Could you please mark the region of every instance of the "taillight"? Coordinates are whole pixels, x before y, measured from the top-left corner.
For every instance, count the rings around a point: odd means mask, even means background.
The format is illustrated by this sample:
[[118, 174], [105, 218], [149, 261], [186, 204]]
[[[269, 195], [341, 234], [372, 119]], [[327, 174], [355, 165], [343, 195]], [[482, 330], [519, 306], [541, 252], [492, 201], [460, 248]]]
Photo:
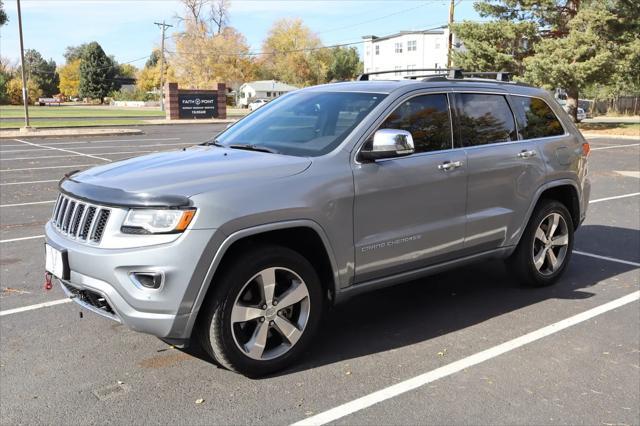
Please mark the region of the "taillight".
[[582, 144], [582, 152], [584, 157], [586, 157], [589, 155], [590, 151], [590, 146], [588, 142], [586, 142]]

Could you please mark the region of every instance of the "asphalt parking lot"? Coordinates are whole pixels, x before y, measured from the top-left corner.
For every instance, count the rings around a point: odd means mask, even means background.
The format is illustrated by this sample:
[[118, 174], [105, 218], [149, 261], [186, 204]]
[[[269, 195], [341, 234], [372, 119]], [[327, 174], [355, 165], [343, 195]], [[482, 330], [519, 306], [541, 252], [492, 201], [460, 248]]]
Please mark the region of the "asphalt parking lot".
[[223, 126], [147, 126], [141, 136], [87, 138], [0, 140], [0, 424], [143, 424], [288, 424], [303, 420], [313, 423], [376, 424], [640, 424], [640, 408], [640, 140], [604, 138], [591, 139], [590, 171], [593, 187], [587, 220], [576, 234], [575, 252], [565, 276], [555, 287], [538, 289], [521, 288], [507, 273], [500, 261], [478, 264], [397, 287], [364, 295], [336, 308], [325, 321], [321, 334], [301, 364], [274, 376], [256, 381], [218, 368], [196, 354], [179, 351], [153, 337], [132, 332], [122, 326], [88, 313], [81, 320], [78, 306], [66, 302], [60, 288], [44, 291], [43, 227], [50, 216], [58, 180], [65, 172], [160, 150], [177, 149], [209, 139]]

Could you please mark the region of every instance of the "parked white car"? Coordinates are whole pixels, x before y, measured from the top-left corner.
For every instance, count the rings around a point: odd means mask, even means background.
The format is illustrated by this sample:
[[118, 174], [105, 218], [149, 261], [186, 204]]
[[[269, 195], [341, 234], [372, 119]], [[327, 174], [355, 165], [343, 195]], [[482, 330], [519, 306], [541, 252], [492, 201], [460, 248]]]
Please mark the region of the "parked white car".
[[248, 105], [250, 111], [254, 111], [264, 105], [269, 102], [269, 100], [261, 98], [262, 99], [257, 99], [253, 102]]
[[[585, 119], [587, 118], [586, 112], [585, 112], [583, 108], [578, 107], [577, 109], [576, 118], [576, 122], [580, 122]], [[569, 110], [569, 109], [566, 103], [561, 103], [562, 107], [568, 114]]]

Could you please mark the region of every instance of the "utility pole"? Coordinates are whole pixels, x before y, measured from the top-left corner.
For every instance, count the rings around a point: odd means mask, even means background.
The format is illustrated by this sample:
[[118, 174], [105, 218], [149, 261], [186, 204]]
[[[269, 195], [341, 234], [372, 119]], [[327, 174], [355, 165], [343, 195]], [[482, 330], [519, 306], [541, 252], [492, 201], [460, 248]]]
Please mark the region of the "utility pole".
[[164, 99], [164, 69], [165, 61], [164, 56], [165, 32], [166, 28], [174, 26], [166, 24], [164, 19], [162, 23], [154, 22], [154, 24], [161, 28], [161, 62], [160, 85], [160, 102], [161, 110], [163, 111], [165, 110]]
[[452, 67], [452, 60], [453, 38], [453, 34], [451, 30], [451, 26], [454, 21], [454, 9], [455, 7], [454, 0], [450, 0], [448, 28], [449, 28], [448, 39], [447, 69]]
[[24, 56], [24, 50], [23, 39], [22, 26], [21, 13], [20, 0], [17, 0], [17, 13], [18, 17], [19, 37], [20, 44], [21, 64], [22, 90], [23, 100], [24, 104], [25, 118], [25, 130], [29, 130], [30, 128], [28, 109], [28, 96], [26, 74]]

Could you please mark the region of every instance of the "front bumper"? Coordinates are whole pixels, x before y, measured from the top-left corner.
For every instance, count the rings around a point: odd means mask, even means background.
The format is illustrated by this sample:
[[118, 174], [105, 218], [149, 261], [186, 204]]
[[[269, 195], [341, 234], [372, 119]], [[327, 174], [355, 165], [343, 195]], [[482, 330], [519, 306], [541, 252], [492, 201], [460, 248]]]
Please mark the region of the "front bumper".
[[[193, 303], [200, 289], [214, 251], [209, 249], [214, 230], [188, 230], [176, 240], [170, 243], [136, 248], [108, 249], [92, 246], [70, 239], [60, 233], [48, 222], [45, 229], [47, 243], [61, 250], [66, 250], [69, 264], [69, 280], [60, 280], [66, 294], [83, 307], [110, 319], [117, 321], [134, 330], [169, 339], [187, 339], [187, 324], [192, 312]], [[136, 285], [129, 275], [133, 272], [146, 272], [162, 272], [164, 279], [162, 286], [158, 290], [142, 288]]]

